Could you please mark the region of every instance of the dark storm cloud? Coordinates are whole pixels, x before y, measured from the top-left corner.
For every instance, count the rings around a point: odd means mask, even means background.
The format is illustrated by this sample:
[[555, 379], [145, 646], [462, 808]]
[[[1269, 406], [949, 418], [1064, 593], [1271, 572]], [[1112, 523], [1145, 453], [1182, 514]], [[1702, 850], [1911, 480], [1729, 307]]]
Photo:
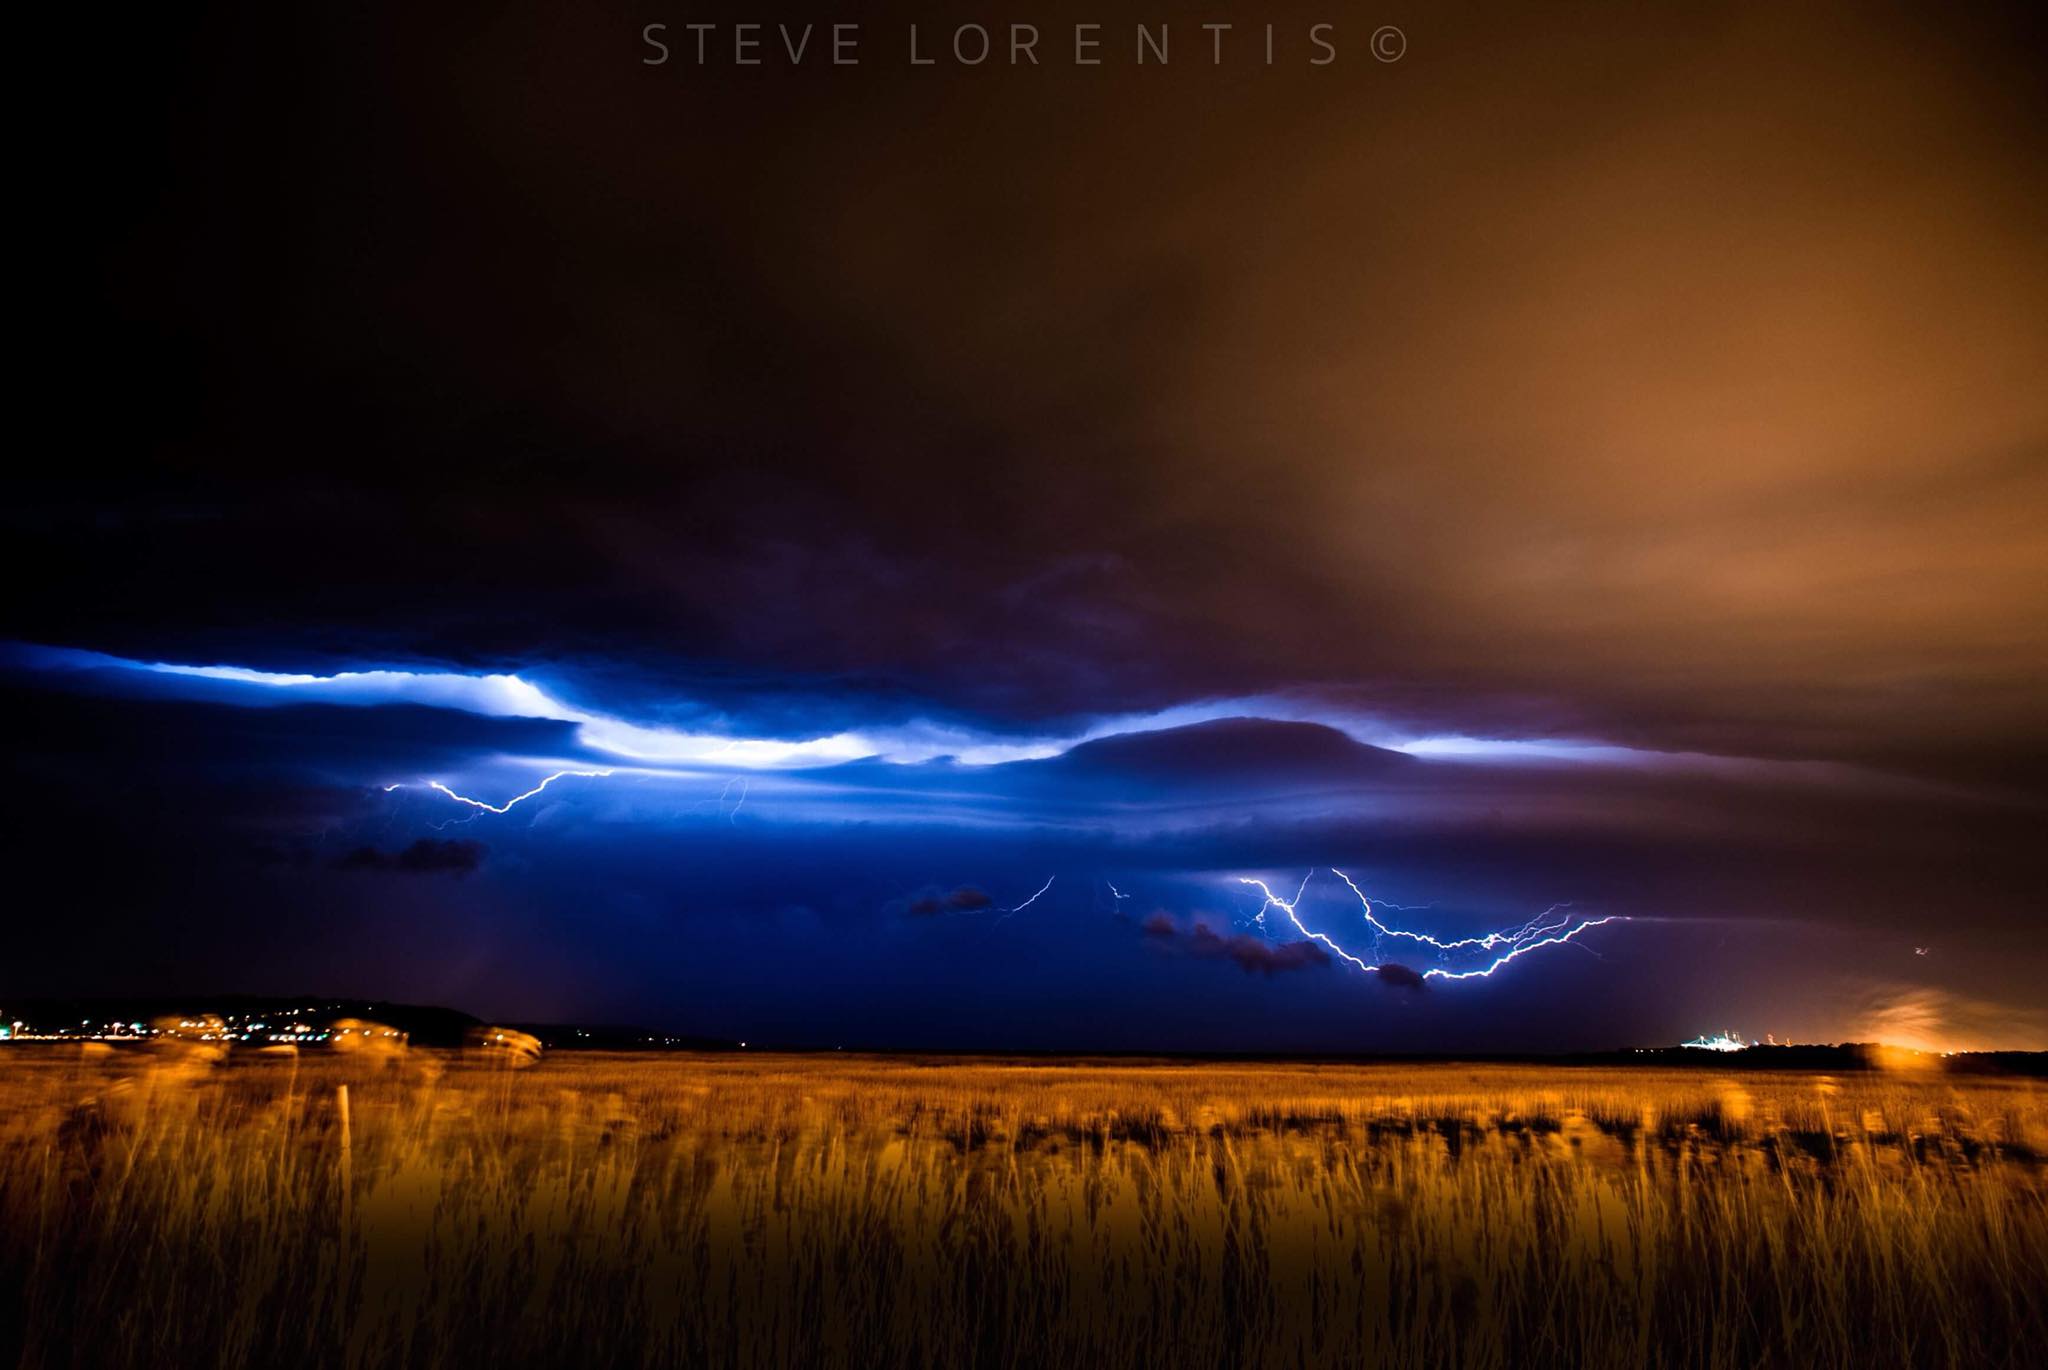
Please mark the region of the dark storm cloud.
[[1320, 725], [1245, 718], [1228, 718], [1177, 728], [1118, 736], [1080, 744], [1057, 758], [1021, 765], [1018, 782], [1028, 787], [1041, 774], [1056, 784], [1104, 780], [1122, 789], [1146, 785], [1171, 788], [1291, 785], [1319, 782], [1355, 783], [1392, 782], [1414, 777], [1423, 767], [1414, 757], [1360, 743], [1332, 728]]
[[638, 69], [624, 18], [556, 12], [473, 26], [429, 11], [213, 21], [161, 14], [104, 78], [151, 118], [112, 100], [84, 134], [107, 229], [78, 238], [105, 293], [66, 314], [126, 400], [76, 410], [92, 467], [45, 469], [11, 503], [12, 635], [180, 659], [301, 667], [407, 660], [546, 670], [572, 694], [787, 733], [916, 714], [1025, 723], [1298, 685], [1447, 731], [1579, 735], [1718, 752], [1863, 758], [1921, 771], [2039, 779], [2041, 639], [2012, 625], [2042, 618], [2045, 401], [2023, 378], [2048, 368], [2037, 88], [2021, 9], [1930, 19], [1753, 4], [1708, 24], [1601, 6], [1583, 23], [1474, 8], [1418, 20], [1401, 64], [1348, 60], [1316, 73], [1180, 63], [1138, 81], [1079, 69]]
[[1277, 942], [1236, 932], [1220, 932], [1199, 917], [1185, 931], [1178, 921], [1161, 909], [1148, 916], [1141, 925], [1141, 931], [1152, 944], [1170, 952], [1202, 960], [1228, 960], [1247, 973], [1269, 976], [1292, 971], [1330, 966], [1331, 958], [1317, 943], [1305, 940]]
[[1276, 943], [1242, 934], [1217, 932], [1206, 924], [1197, 922], [1184, 943], [1189, 954], [1201, 959], [1228, 959], [1246, 972], [1268, 975], [1290, 971], [1329, 966], [1331, 957], [1318, 945], [1310, 940]]
[[[378, 779], [405, 778], [467, 764], [491, 754], [567, 757], [587, 756], [572, 725], [552, 720], [484, 717], [463, 711], [400, 703], [372, 709], [342, 705], [253, 702], [244, 694], [218, 703], [159, 695], [149, 677], [130, 672], [11, 676], [0, 669], [0, 711], [33, 722], [14, 743], [18, 758], [59, 766], [89, 755], [110, 764], [178, 755], [209, 777], [240, 770], [288, 770], [363, 783]], [[191, 693], [191, 683], [180, 681], [180, 693]], [[84, 684], [83, 698], [68, 692]]]
[[410, 875], [450, 874], [458, 876], [471, 874], [481, 867], [488, 849], [483, 843], [469, 840], [421, 838], [395, 852], [387, 852], [371, 846], [356, 847], [343, 855], [335, 862], [335, 869], [347, 871], [371, 871]]
[[1407, 966], [1393, 962], [1383, 962], [1376, 967], [1375, 973], [1381, 982], [1394, 987], [1417, 992], [1427, 990], [1428, 983], [1422, 974]]

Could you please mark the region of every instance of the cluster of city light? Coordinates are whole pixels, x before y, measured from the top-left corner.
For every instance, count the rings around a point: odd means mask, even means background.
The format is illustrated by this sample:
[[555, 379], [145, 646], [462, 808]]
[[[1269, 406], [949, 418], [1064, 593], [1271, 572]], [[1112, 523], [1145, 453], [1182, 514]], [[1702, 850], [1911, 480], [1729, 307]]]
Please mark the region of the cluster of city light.
[[44, 1041], [105, 1041], [138, 1040], [157, 1034], [158, 1030], [139, 1023], [104, 1022], [96, 1024], [89, 1020], [82, 1020], [76, 1025], [39, 1026], [19, 1019], [0, 1024], [0, 1039], [23, 1042]]
[[[328, 1041], [335, 1032], [345, 1036], [350, 1029], [335, 1029], [312, 1022], [276, 1023], [249, 1013], [243, 1015], [159, 1018], [151, 1022], [82, 1019], [75, 1024], [39, 1024], [19, 1019], [0, 1022], [0, 1040], [25, 1043], [70, 1041], [135, 1042], [164, 1038], [209, 1042], [260, 1042], [291, 1044]], [[287, 1009], [269, 1016], [290, 1018], [323, 1012], [318, 1007]]]
[[259, 1037], [257, 1030], [211, 1030], [195, 1024], [182, 1024], [177, 1027], [161, 1027], [138, 1024], [64, 1025], [42, 1028], [18, 1021], [11, 1024], [11, 1040], [23, 1042], [48, 1041], [140, 1041], [167, 1036], [192, 1040], [229, 1042], [261, 1040], [274, 1043], [284, 1043], [329, 1040], [329, 1033], [302, 1025], [283, 1030], [269, 1029]]
[[1569, 943], [1590, 929], [1619, 919], [1615, 916], [1573, 918], [1562, 904], [1551, 907], [1514, 930], [1449, 940], [1387, 923], [1378, 914], [1372, 901], [1344, 872], [1331, 869], [1358, 899], [1372, 934], [1372, 946], [1366, 956], [1352, 951], [1327, 934], [1308, 927], [1302, 920], [1298, 908], [1315, 871], [1308, 872], [1292, 900], [1276, 894], [1263, 880], [1243, 876], [1240, 883], [1257, 888], [1265, 898], [1254, 920], [1264, 927], [1268, 910], [1279, 908], [1298, 932], [1362, 971], [1375, 972], [1387, 963], [1380, 944], [1387, 939], [1406, 939], [1431, 950], [1439, 958], [1478, 954], [1485, 963], [1459, 968], [1446, 965], [1433, 966], [1419, 973], [1425, 978], [1451, 980], [1486, 978], [1523, 955], [1543, 948]]

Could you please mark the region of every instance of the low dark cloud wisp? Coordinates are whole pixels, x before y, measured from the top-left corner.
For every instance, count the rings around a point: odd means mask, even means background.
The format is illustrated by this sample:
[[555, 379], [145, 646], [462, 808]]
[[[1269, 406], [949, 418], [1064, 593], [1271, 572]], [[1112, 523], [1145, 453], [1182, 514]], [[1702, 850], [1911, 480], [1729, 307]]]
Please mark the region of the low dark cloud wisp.
[[928, 892], [912, 898], [904, 908], [911, 917], [931, 917], [951, 913], [974, 912], [992, 907], [993, 899], [984, 891], [972, 885], [962, 885], [946, 893]]
[[488, 849], [484, 843], [469, 840], [421, 838], [393, 853], [368, 845], [353, 848], [335, 861], [335, 869], [349, 871], [369, 871], [408, 875], [452, 874], [459, 877], [474, 873], [481, 867]]

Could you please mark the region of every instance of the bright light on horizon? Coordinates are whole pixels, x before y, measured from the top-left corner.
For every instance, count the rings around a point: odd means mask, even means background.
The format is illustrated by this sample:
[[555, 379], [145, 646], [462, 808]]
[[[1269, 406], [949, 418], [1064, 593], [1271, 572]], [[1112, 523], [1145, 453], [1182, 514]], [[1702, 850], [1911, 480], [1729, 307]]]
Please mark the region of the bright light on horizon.
[[1758, 1044], [1744, 1040], [1731, 1031], [1726, 1031], [1710, 1037], [1703, 1035], [1680, 1044], [1682, 1047], [1720, 1052], [1735, 1052], [1744, 1050]]

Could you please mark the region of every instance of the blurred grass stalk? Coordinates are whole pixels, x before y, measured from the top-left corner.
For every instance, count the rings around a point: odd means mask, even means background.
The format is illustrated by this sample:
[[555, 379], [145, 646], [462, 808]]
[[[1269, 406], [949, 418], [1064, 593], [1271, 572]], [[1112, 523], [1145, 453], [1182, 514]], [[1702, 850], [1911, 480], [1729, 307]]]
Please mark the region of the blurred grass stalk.
[[24, 1366], [938, 1365], [2022, 1366], [2048, 1341], [2048, 1108], [2033, 1081], [1877, 1074], [1840, 1078], [1575, 1069], [930, 1061], [854, 1058], [562, 1055], [517, 1074], [481, 1057], [439, 1053], [220, 1062], [155, 1052], [78, 1054], [10, 1052], [0, 1067], [0, 1322], [18, 1329]]

